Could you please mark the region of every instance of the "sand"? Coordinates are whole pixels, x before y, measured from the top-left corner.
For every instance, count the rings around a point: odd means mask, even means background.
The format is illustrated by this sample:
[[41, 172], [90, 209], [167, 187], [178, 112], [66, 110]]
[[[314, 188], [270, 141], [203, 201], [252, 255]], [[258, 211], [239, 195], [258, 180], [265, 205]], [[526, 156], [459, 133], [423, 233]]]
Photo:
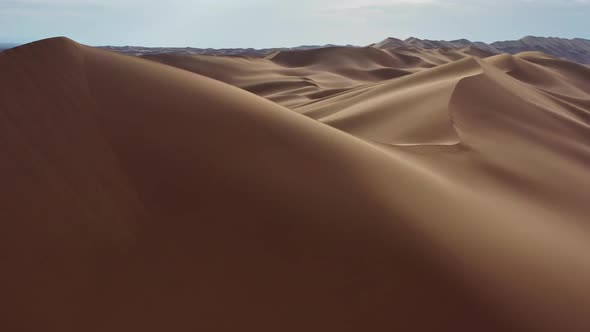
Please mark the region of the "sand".
[[130, 57], [84, 46], [63, 37], [29, 44], [0, 53], [0, 219], [1, 223], [0, 326], [7, 331], [582, 331], [590, 330], [590, 230], [588, 225], [590, 182], [590, 68], [534, 52], [488, 57], [475, 51], [419, 50], [389, 52], [370, 48], [336, 48], [278, 53], [266, 59], [195, 56]]

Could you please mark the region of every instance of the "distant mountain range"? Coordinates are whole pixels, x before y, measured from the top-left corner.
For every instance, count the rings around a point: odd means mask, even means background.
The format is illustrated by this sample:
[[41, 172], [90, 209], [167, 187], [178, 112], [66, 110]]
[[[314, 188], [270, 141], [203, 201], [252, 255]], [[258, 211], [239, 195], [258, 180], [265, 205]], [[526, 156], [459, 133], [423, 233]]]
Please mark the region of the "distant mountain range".
[[[506, 53], [514, 54], [526, 51], [538, 51], [550, 55], [585, 64], [590, 64], [590, 40], [579, 38], [569, 39], [553, 37], [541, 37], [527, 36], [518, 40], [494, 42], [490, 44], [482, 42], [475, 42], [465, 39], [461, 39], [448, 41], [420, 39], [413, 37], [403, 40], [391, 37], [369, 46], [381, 49], [460, 49], [468, 47], [475, 48], [494, 54]], [[100, 48], [122, 53], [139, 56], [155, 54], [195, 54], [237, 56], [264, 57], [280, 51], [305, 50], [337, 46], [329, 44], [330, 45], [308, 45], [290, 48], [268, 48], [264, 49], [244, 48], [235, 48], [219, 49], [183, 47], [185, 48], [171, 47], [112, 46], [104, 46]], [[17, 44], [0, 43], [0, 50], [17, 46]], [[357, 47], [348, 44], [346, 47]]]
[[468, 47], [475, 47], [495, 54], [504, 53], [514, 54], [526, 51], [538, 51], [550, 55], [567, 59], [576, 62], [590, 64], [590, 40], [578, 38], [570, 39], [551, 37], [541, 37], [527, 36], [518, 40], [510, 41], [500, 41], [489, 44], [481, 42], [473, 42], [466, 39], [462, 39], [450, 41], [445, 41], [423, 40], [413, 37], [403, 40], [392, 38], [388, 38], [378, 43], [369, 46], [384, 49], [415, 48], [432, 49], [444, 48], [457, 49]]
[[[130, 46], [102, 46], [101, 48], [127, 54], [140, 56], [156, 54], [186, 54], [209, 55], [238, 56], [262, 57], [280, 51], [301, 50], [305, 50], [329, 47], [337, 47], [338, 45], [327, 44], [329, 45], [307, 45], [290, 48], [267, 48], [263, 49], [245, 48], [226, 48], [222, 49], [204, 48], [198, 48], [186, 47], [182, 48], [174, 47], [152, 47]], [[357, 46], [347, 45], [349, 47], [355, 47]]]
[[[510, 41], [500, 41], [489, 44], [482, 42], [475, 42], [465, 39], [446, 41], [440, 41], [420, 39], [413, 37], [403, 40], [395, 38], [389, 38], [377, 43], [368, 46], [383, 49], [462, 49], [468, 47], [477, 48], [493, 54], [507, 53], [514, 54], [526, 51], [539, 51], [554, 56], [581, 63], [590, 64], [590, 40], [578, 38], [570, 39], [551, 37], [541, 37], [527, 36], [518, 40]], [[128, 46], [119, 47], [109, 46], [101, 47], [113, 51], [140, 56], [144, 55], [168, 53], [173, 54], [200, 54], [213, 55], [236, 56], [264, 57], [279, 51], [305, 50], [329, 47], [334, 47], [337, 45], [309, 45], [290, 48], [269, 48], [265, 49], [241, 48], [224, 49], [182, 48], [155, 48]], [[358, 47], [348, 45], [346, 47]]]

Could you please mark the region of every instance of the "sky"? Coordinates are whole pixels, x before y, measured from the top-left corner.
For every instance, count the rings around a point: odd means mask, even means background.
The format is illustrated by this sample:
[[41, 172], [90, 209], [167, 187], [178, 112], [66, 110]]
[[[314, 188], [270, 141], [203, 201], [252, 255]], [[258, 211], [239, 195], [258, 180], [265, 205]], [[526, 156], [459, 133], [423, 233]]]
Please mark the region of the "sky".
[[307, 45], [340, 44], [366, 45], [391, 37], [403, 39], [413, 36], [424, 39], [447, 40], [464, 38], [487, 42], [517, 39], [527, 35], [590, 39], [590, 0], [351, 0], [0, 0], [0, 42], [24, 43], [55, 36], [66, 36], [81, 43], [96, 46], [100, 45], [185, 46], [207, 48], [250, 47], [257, 48]]

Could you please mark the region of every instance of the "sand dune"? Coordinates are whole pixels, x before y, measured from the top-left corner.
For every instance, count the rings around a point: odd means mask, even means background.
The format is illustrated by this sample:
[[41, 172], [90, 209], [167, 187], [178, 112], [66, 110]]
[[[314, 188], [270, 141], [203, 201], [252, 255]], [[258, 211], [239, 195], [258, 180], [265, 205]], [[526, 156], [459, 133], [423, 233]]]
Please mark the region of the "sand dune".
[[287, 107], [295, 107], [365, 85], [377, 83], [411, 74], [424, 69], [473, 56], [485, 57], [493, 55], [483, 51], [479, 52], [471, 49], [455, 50], [409, 49], [383, 50], [371, 47], [360, 48], [348, 47], [328, 47], [319, 49], [277, 52], [265, 58], [229, 57], [198, 55], [156, 54], [143, 57], [216, 79], [251, 92]]
[[29, 44], [0, 53], [0, 95], [1, 209], [0, 251], [2, 255], [0, 324], [10, 331], [249, 331], [588, 331], [590, 327], [590, 230], [587, 223], [590, 208], [586, 202], [590, 186], [590, 76], [587, 67], [535, 53], [477, 58], [470, 51], [428, 50], [391, 51], [338, 48], [278, 53], [266, 59], [171, 55], [154, 55], [141, 59], [83, 46], [62, 37]]

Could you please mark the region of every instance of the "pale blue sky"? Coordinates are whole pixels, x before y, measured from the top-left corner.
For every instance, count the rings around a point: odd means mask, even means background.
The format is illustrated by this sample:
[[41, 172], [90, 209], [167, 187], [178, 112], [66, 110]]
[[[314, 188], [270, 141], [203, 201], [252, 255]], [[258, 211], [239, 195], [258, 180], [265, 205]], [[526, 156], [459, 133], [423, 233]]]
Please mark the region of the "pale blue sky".
[[590, 38], [590, 0], [337, 0], [145, 0], [0, 0], [0, 42], [27, 42], [49, 37], [63, 35], [89, 45], [119, 45], [220, 47], [273, 47], [328, 43], [364, 45], [379, 41], [389, 36], [401, 38], [412, 36], [431, 39], [452, 39], [465, 38], [488, 42], [498, 40], [517, 39], [526, 35]]

